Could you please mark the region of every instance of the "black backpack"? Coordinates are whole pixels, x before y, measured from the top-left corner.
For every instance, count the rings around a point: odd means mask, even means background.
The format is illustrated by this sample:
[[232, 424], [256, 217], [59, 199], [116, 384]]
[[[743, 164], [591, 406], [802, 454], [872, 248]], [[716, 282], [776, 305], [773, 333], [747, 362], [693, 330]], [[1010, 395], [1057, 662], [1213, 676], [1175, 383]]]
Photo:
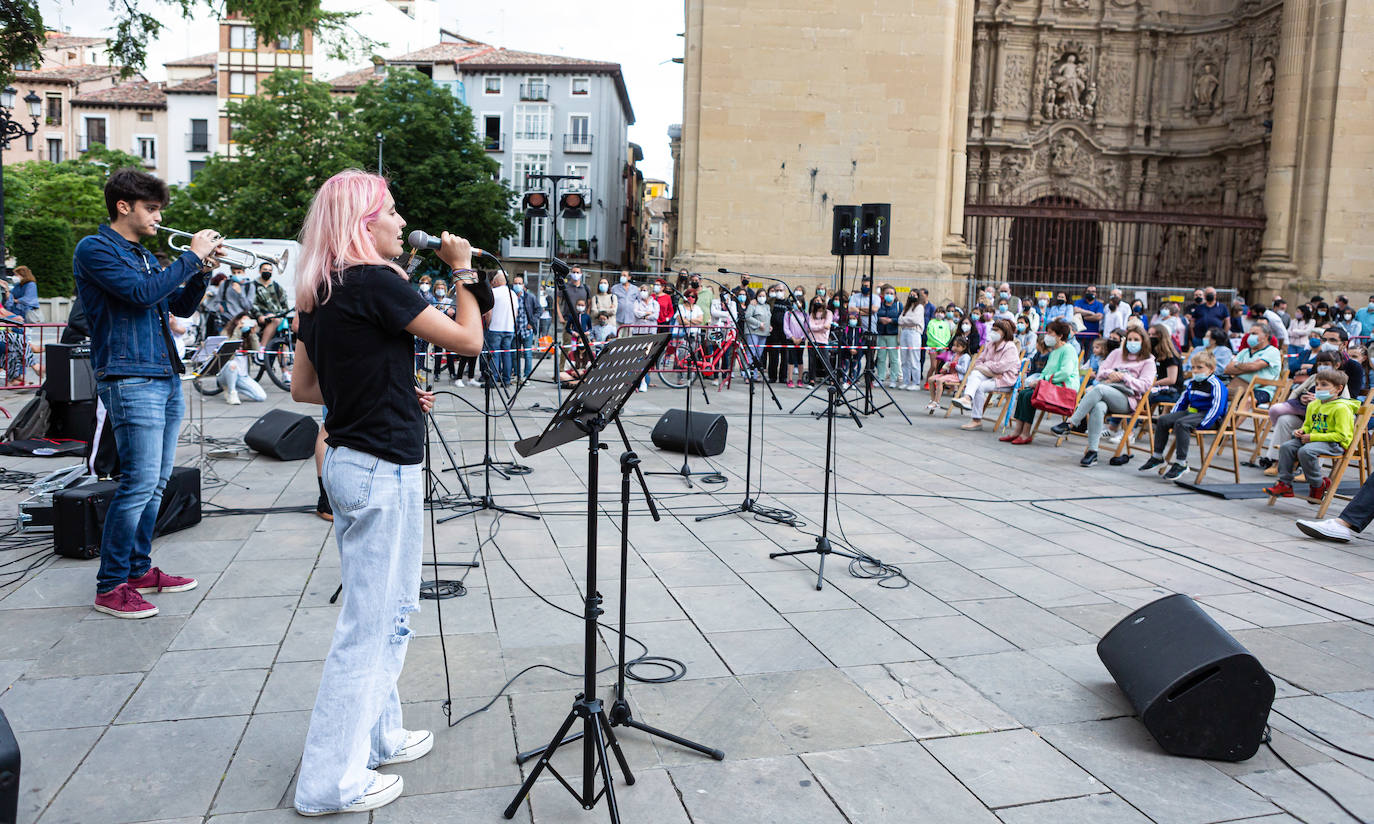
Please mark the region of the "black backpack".
[[11, 421], [1, 440], [6, 442], [46, 437], [50, 423], [51, 411], [49, 403], [43, 390], [39, 389], [32, 398]]

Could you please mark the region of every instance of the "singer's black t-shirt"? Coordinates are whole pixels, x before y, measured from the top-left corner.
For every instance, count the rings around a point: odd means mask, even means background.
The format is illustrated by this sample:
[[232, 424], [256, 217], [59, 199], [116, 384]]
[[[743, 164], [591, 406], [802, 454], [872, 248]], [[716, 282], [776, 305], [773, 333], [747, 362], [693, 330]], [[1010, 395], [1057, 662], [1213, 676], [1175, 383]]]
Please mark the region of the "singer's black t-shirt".
[[312, 312], [300, 312], [299, 336], [315, 368], [328, 410], [325, 423], [328, 445], [350, 447], [396, 464], [418, 464], [424, 459], [425, 420], [415, 393], [414, 336], [404, 330], [428, 305], [425, 299], [389, 266], [355, 266], [343, 271], [326, 302], [316, 304]]

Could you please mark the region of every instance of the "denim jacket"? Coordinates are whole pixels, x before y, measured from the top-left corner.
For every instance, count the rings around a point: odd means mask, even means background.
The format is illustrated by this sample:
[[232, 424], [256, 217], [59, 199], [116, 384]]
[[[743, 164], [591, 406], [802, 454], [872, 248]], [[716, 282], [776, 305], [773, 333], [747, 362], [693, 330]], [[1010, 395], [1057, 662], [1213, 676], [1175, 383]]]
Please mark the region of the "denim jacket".
[[72, 265], [78, 293], [88, 317], [94, 372], [98, 380], [122, 377], [173, 377], [174, 373], [163, 331], [168, 311], [186, 317], [195, 311], [206, 288], [206, 278], [199, 270], [202, 261], [188, 250], [166, 269], [160, 269], [155, 257], [144, 247], [127, 240], [103, 223], [96, 234], [83, 238], [76, 247]]

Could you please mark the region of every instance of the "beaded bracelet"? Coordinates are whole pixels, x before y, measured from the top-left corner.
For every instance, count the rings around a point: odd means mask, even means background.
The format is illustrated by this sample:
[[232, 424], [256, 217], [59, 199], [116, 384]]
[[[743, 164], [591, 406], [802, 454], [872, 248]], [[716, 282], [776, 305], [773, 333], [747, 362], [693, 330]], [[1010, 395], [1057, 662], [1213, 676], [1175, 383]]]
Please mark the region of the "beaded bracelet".
[[466, 268], [454, 269], [451, 272], [451, 278], [465, 284], [475, 284], [478, 280], [478, 272], [474, 269]]

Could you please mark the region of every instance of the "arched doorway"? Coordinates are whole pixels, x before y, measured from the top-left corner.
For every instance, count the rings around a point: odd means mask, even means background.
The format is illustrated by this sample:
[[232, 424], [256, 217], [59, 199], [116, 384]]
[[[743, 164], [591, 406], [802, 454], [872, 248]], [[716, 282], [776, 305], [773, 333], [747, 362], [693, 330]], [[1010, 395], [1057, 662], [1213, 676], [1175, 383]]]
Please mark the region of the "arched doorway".
[[1083, 210], [1083, 204], [1070, 197], [1052, 195], [1039, 198], [1026, 205], [1022, 215], [1013, 219], [1009, 232], [1008, 266], [1006, 279], [1012, 282], [1092, 284], [1098, 281], [1101, 246], [1100, 228], [1097, 220], [1073, 216], [1074, 212]]

